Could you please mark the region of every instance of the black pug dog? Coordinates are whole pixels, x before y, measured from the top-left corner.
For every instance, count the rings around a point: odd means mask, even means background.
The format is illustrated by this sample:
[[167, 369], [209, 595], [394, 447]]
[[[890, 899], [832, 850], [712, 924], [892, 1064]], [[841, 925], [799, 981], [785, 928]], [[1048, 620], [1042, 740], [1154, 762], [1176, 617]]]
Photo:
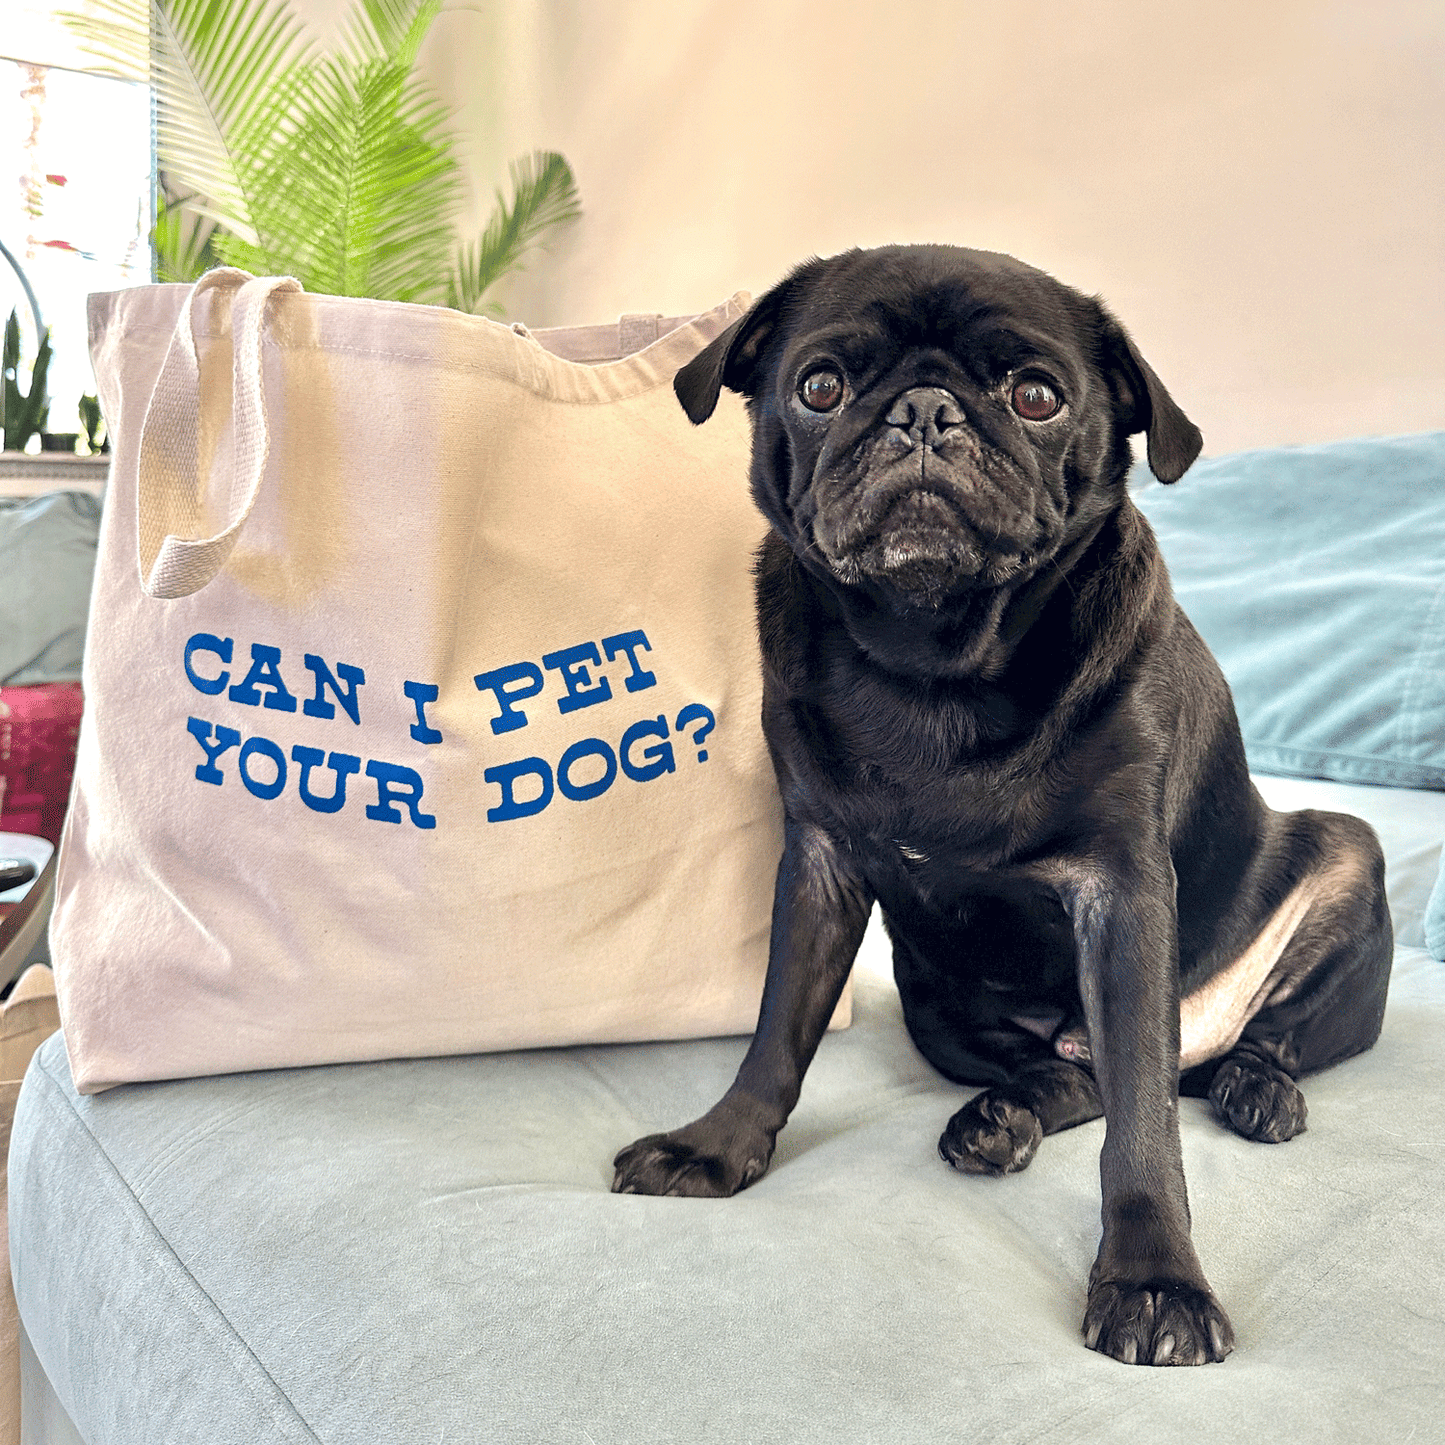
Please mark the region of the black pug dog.
[[1153, 535], [1126, 492], [1131, 434], [1144, 433], [1153, 474], [1174, 483], [1198, 456], [1202, 437], [1101, 304], [1009, 257], [939, 245], [858, 251], [804, 264], [676, 375], [675, 392], [695, 424], [708, 418], [723, 386], [747, 397], [753, 429], [752, 490], [772, 529], [758, 554], [757, 606], [765, 680], [763, 722], [785, 805], [786, 825], [760, 1022], [733, 1086], [702, 1119], [619, 1152], [613, 1189], [654, 1194], [729, 1195], [762, 1175], [850, 970], [875, 898], [884, 910], [907, 1027], [921, 1053], [952, 1081], [988, 1085], [948, 1121], [939, 1151], [958, 1170], [1001, 1175], [1026, 1167], [1044, 1135], [1103, 1115], [1102, 1237], [1082, 1322], [1086, 1345], [1129, 1363], [1184, 1364], [1221, 1360], [1232, 1348], [1232, 1327], [1209, 1287], [1192, 1243], [1176, 1108], [1180, 1093], [1207, 1095], [1222, 1122], [1247, 1138], [1279, 1143], [1305, 1127], [1298, 1077], [1369, 1048], [1380, 1030], [1393, 948], [1378, 841], [1360, 819], [1315, 811], [1275, 814], [1252, 787], [1231, 698], [1216, 663], [1175, 602]]

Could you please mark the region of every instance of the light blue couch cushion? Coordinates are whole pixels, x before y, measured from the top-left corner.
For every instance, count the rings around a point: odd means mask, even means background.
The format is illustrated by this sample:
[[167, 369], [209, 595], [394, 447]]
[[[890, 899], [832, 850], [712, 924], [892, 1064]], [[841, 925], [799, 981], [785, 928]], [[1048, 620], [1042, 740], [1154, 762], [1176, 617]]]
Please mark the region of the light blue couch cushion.
[[969, 1091], [946, 1084], [910, 1047], [894, 990], [873, 981], [858, 988], [856, 1027], [826, 1038], [768, 1175], [736, 1199], [712, 1201], [609, 1194], [611, 1153], [642, 1131], [675, 1125], [717, 1098], [747, 1047], [741, 1039], [344, 1066], [123, 1087], [84, 1099], [73, 1090], [58, 1036], [39, 1050], [21, 1095], [11, 1155], [11, 1249], [20, 1315], [59, 1400], [89, 1445], [486, 1442], [490, 1445], [655, 1445], [736, 1440], [783, 1445], [937, 1445], [960, 1441], [1305, 1441], [1434, 1439], [1440, 1418], [1445, 1162], [1445, 1055], [1439, 1047], [1445, 975], [1418, 949], [1399, 955], [1384, 1034], [1376, 1050], [1307, 1082], [1310, 1131], [1286, 1147], [1254, 1145], [1220, 1128], [1199, 1099], [1179, 1105], [1196, 1245], [1239, 1335], [1234, 1357], [1196, 1372], [1127, 1367], [1085, 1350], [1078, 1329], [1098, 1237], [1100, 1120], [1048, 1139], [1026, 1172], [1003, 1180], [961, 1176], [938, 1160], [936, 1136]]
[[1140, 485], [1134, 496], [1156, 531], [1180, 602], [1221, 663], [1235, 697], [1251, 766], [1257, 771], [1417, 788], [1445, 789], [1445, 432], [1256, 451], [1202, 460], [1175, 486]]

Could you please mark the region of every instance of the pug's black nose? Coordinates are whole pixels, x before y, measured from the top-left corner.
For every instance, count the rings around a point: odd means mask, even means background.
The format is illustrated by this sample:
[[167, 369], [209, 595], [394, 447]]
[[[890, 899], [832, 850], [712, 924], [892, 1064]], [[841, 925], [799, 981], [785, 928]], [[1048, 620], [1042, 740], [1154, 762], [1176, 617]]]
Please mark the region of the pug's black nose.
[[895, 401], [885, 419], [887, 424], [904, 432], [913, 446], [923, 445], [936, 446], [947, 431], [965, 421], [965, 414], [952, 394], [940, 387], [918, 387], [904, 392]]

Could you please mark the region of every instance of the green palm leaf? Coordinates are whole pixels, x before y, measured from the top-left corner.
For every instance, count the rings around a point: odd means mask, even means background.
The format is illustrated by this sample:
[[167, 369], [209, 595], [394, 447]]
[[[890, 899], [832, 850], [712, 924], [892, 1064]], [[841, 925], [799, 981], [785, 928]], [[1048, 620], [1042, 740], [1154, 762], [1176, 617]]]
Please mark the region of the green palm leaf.
[[92, 0], [91, 14], [58, 9], [55, 13], [79, 39], [82, 50], [101, 63], [93, 67], [96, 72], [144, 84], [149, 83], [151, 59], [150, 24], [150, 0]]
[[253, 239], [224, 238], [217, 247], [226, 260], [256, 271], [290, 270], [310, 290], [404, 300], [425, 299], [437, 293], [454, 245], [454, 217], [461, 198], [461, 179], [445, 126], [448, 111], [409, 75], [418, 44], [439, 9], [438, 0], [404, 0], [376, 25], [353, 23], [350, 52], [308, 67], [304, 96], [294, 105], [278, 151], [274, 145], [266, 170], [253, 187]]
[[498, 279], [523, 265], [526, 251], [538, 242], [545, 232], [580, 215], [580, 199], [573, 174], [565, 158], [555, 152], [539, 152], [511, 164], [512, 198], [510, 204], [498, 191], [496, 209], [480, 240], [462, 247], [448, 284], [448, 305], [464, 311], [499, 310], [482, 302], [486, 292]]
[[163, 282], [192, 282], [221, 261], [214, 244], [217, 224], [196, 212], [190, 205], [196, 197], [170, 197], [162, 185], [157, 198], [156, 217], [151, 236], [155, 257], [156, 280]]
[[[207, 254], [260, 274], [294, 274], [308, 290], [403, 300], [443, 301], [471, 310], [486, 309], [483, 294], [496, 279], [517, 266], [546, 230], [579, 214], [575, 181], [562, 157], [543, 153], [512, 166], [512, 202], [498, 196], [498, 208], [482, 238], [459, 254], [454, 226], [463, 191], [445, 106], [412, 74], [420, 46], [441, 8], [441, 0], [356, 0], [338, 53], [318, 57], [284, 0], [92, 0], [94, 18], [66, 17], [92, 51], [117, 72], [150, 81], [157, 97], [157, 152], [167, 194], [187, 196], [182, 217], [162, 206], [155, 238], [163, 266], [185, 268]], [[216, 226], [206, 254], [194, 240], [205, 233], [195, 215]]]
[[116, 74], [151, 84], [156, 94], [156, 143], [158, 163], [173, 193], [190, 193], [190, 207], [243, 236], [253, 236], [249, 188], [258, 173], [264, 174], [266, 155], [252, 149], [279, 125], [304, 77], [310, 43], [282, 0], [92, 0], [91, 14], [61, 13], [88, 50]]

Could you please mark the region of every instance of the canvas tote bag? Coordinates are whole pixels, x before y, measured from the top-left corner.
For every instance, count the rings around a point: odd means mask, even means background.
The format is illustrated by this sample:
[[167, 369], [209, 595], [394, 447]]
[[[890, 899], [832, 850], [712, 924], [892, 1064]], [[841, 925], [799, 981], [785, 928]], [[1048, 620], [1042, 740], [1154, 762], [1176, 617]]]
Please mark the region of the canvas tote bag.
[[731, 397], [706, 428], [691, 427], [670, 391], [672, 374], [745, 309], [745, 296], [659, 336], [655, 320], [539, 335], [438, 308], [303, 294], [296, 282], [217, 270], [192, 287], [150, 286], [91, 298], [92, 359], [115, 451], [98, 552], [84, 672], [87, 702], [50, 935], [67, 1048], [83, 1093], [130, 1081], [348, 1060], [748, 1032], [757, 1021], [782, 814], [762, 735], [750, 559], [764, 528], [746, 492], [746, 417]]

